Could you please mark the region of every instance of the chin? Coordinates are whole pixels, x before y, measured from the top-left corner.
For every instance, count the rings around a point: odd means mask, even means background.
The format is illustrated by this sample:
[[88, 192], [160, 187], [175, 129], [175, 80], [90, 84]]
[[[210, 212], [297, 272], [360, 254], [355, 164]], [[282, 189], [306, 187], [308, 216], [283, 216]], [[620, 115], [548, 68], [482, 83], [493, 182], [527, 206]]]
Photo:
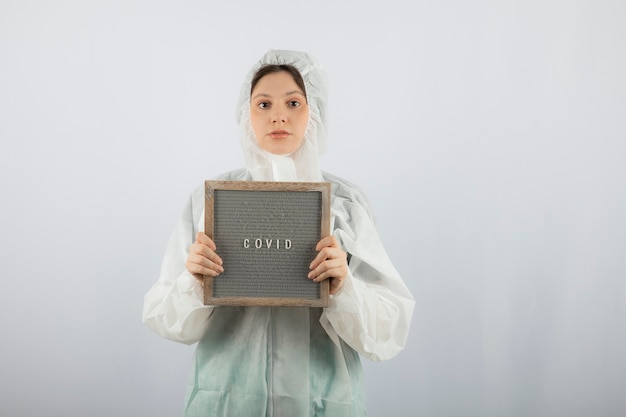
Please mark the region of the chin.
[[268, 147], [263, 149], [270, 153], [276, 155], [287, 155], [292, 153], [296, 150], [291, 147]]
[[265, 151], [272, 154], [277, 155], [288, 155], [293, 153], [297, 151], [302, 143], [300, 143], [296, 147], [294, 143], [261, 143], [259, 140], [259, 146]]

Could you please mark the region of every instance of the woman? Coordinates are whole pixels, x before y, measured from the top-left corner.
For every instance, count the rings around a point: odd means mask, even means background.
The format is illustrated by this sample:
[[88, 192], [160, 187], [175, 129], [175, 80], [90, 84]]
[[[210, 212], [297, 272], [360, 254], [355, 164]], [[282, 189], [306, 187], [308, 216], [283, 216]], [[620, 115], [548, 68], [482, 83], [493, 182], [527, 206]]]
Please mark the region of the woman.
[[325, 146], [326, 86], [322, 69], [308, 54], [290, 51], [269, 51], [251, 71], [242, 88], [237, 113], [247, 168], [223, 174], [219, 180], [327, 181], [332, 183], [331, 236], [319, 241], [309, 277], [317, 282], [330, 278], [331, 296], [328, 308], [278, 307], [216, 307], [203, 305], [202, 275], [218, 276], [225, 268], [213, 241], [203, 233], [204, 191], [202, 185], [193, 193], [167, 247], [160, 278], [145, 297], [143, 320], [154, 331], [169, 339], [189, 344], [197, 342], [195, 369], [188, 388], [185, 416], [333, 416], [366, 416], [360, 354], [372, 360], [383, 360], [394, 356], [404, 347], [414, 305], [413, 298], [387, 256], [378, 237], [371, 212], [363, 194], [347, 181], [319, 170], [319, 156]]

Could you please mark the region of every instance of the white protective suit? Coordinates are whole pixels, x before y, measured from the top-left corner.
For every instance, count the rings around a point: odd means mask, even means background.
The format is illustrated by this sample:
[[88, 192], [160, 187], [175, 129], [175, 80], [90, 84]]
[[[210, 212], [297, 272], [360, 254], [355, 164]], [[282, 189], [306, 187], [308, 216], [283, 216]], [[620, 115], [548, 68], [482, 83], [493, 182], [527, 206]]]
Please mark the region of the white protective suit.
[[[349, 272], [339, 293], [330, 297], [330, 306], [325, 308], [285, 307], [216, 307], [204, 305], [202, 285], [185, 269], [185, 262], [197, 231], [204, 231], [204, 189], [201, 185], [192, 194], [167, 247], [159, 279], [145, 296], [143, 318], [145, 324], [163, 337], [188, 344], [197, 342], [195, 368], [188, 387], [185, 416], [255, 417], [274, 416], [296, 417], [313, 416], [366, 416], [362, 372], [359, 354], [376, 361], [391, 358], [404, 348], [414, 306], [413, 298], [388, 257], [378, 236], [369, 206], [364, 196], [355, 186], [340, 178], [320, 171], [319, 156], [325, 144], [326, 86], [322, 69], [308, 54], [289, 51], [269, 51], [251, 71], [243, 85], [237, 114], [241, 128], [246, 168], [224, 174], [218, 179], [239, 180], [327, 181], [332, 183], [331, 231], [349, 256]], [[250, 87], [253, 74], [264, 64], [290, 64], [300, 71], [304, 79], [309, 110], [309, 121], [302, 146], [290, 156], [275, 156], [263, 151], [257, 144], [250, 121]]]

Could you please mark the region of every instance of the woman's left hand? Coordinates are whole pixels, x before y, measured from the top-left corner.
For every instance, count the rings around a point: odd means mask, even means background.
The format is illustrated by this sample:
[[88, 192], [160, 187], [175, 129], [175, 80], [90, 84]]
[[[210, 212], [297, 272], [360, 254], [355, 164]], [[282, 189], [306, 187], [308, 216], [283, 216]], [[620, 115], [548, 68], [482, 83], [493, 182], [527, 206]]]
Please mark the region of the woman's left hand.
[[307, 276], [315, 282], [320, 282], [330, 278], [330, 294], [336, 294], [342, 286], [344, 280], [348, 275], [347, 253], [343, 251], [337, 240], [334, 236], [327, 236], [318, 242], [316, 249], [319, 253], [310, 265], [311, 272]]

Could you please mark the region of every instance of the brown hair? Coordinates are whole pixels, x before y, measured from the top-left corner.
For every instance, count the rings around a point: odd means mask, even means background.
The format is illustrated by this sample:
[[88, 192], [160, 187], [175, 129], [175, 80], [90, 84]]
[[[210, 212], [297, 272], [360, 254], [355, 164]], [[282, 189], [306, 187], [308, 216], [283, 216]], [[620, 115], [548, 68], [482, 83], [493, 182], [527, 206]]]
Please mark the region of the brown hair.
[[269, 74], [281, 72], [285, 72], [289, 73], [292, 77], [294, 81], [302, 91], [306, 98], [306, 90], [303, 78], [299, 71], [293, 66], [288, 64], [269, 64], [261, 67], [254, 75], [251, 82], [250, 96], [256, 85], [264, 76]]

